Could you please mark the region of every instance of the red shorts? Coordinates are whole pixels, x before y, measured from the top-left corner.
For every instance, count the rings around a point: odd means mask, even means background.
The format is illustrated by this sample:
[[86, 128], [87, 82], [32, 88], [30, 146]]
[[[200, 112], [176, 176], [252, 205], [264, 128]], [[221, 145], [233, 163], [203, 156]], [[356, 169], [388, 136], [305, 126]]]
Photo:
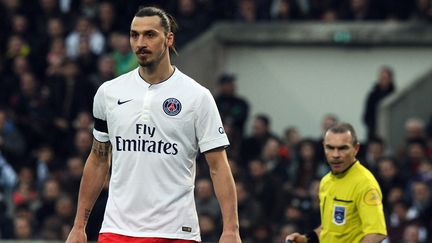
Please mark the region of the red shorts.
[[100, 233], [98, 239], [98, 243], [198, 243], [200, 242], [190, 240], [176, 239], [157, 238], [149, 237], [134, 237], [126, 236], [118, 234], [110, 233]]

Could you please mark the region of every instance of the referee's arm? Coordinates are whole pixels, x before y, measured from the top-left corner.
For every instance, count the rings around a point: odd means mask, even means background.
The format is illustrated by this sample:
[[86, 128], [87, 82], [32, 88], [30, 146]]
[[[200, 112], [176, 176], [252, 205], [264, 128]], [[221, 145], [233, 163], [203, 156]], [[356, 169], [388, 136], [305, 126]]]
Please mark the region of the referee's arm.
[[227, 242], [233, 242], [240, 243], [239, 226], [237, 208], [237, 199], [234, 180], [229, 166], [227, 156], [224, 148], [217, 148], [204, 153], [210, 169], [210, 173], [212, 180], [216, 196], [219, 202], [221, 209], [223, 220], [223, 230], [220, 243]]
[[85, 228], [91, 211], [99, 195], [106, 180], [109, 171], [111, 151], [111, 146], [110, 142], [100, 142], [94, 139], [92, 148], [85, 165], [80, 186], [77, 211], [73, 227], [66, 242], [69, 243], [76, 243], [87, 242], [85, 232]]
[[386, 237], [385, 235], [373, 233], [374, 234], [369, 234], [365, 235], [361, 242], [362, 243], [378, 243], [383, 241]]

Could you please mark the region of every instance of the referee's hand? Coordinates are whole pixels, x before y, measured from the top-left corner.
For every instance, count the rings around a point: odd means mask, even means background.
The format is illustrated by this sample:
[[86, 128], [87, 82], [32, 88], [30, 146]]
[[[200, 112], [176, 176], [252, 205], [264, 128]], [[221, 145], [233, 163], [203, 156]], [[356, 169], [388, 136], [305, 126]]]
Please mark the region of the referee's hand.
[[307, 239], [305, 235], [302, 235], [296, 232], [297, 233], [293, 233], [287, 236], [285, 240], [285, 243], [307, 243]]

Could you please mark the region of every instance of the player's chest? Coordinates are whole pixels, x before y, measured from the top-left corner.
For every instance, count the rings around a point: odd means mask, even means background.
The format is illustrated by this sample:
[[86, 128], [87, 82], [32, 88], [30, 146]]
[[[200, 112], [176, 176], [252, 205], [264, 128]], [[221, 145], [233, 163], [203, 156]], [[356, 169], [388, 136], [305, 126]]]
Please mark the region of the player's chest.
[[181, 129], [186, 129], [186, 123], [191, 121], [193, 117], [193, 104], [189, 98], [174, 91], [154, 90], [149, 89], [145, 90], [140, 90], [138, 89], [109, 96], [107, 102], [109, 104], [107, 108], [107, 120], [108, 124], [111, 129], [136, 129], [137, 124], [149, 125], [167, 127], [167, 131]]

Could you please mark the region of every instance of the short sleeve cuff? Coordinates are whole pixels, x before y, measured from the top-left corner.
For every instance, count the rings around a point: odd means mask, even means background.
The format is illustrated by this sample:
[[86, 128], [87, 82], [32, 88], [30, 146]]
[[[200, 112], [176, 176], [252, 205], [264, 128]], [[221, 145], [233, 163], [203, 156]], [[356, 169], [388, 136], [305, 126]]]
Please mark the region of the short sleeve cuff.
[[95, 129], [93, 129], [93, 135], [96, 140], [100, 142], [108, 142], [109, 140], [109, 135], [107, 133], [101, 132]]
[[199, 144], [200, 150], [201, 152], [205, 152], [216, 148], [222, 147], [226, 147], [230, 145], [230, 144], [227, 137], [225, 136], [223, 137], [222, 137], [208, 141], [203, 142]]

